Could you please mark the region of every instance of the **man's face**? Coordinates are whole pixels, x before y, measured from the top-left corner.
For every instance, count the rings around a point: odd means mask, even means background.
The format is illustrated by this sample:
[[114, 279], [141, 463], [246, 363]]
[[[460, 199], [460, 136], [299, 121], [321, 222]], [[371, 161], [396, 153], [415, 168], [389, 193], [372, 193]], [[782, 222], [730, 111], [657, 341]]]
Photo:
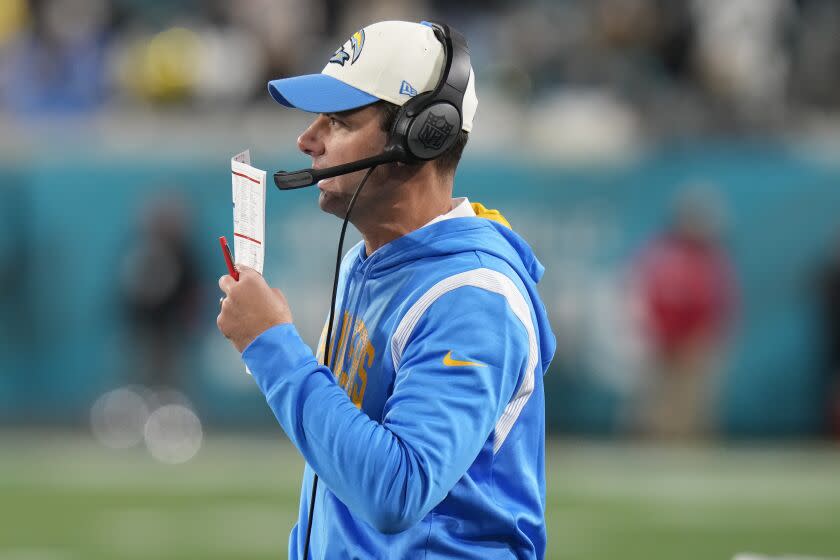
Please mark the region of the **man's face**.
[[[384, 150], [388, 134], [382, 130], [380, 124], [381, 120], [380, 109], [375, 106], [368, 106], [359, 109], [337, 113], [320, 114], [298, 138], [298, 148], [312, 158], [312, 167], [316, 169], [329, 167], [350, 162], [379, 154]], [[320, 191], [319, 205], [322, 210], [343, 218], [352, 195], [366, 172], [362, 171], [323, 180], [317, 184]], [[359, 203], [362, 207], [362, 199], [374, 195], [377, 189], [372, 184], [366, 186], [360, 197]], [[370, 181], [375, 184], [375, 177], [381, 169], [377, 169]]]

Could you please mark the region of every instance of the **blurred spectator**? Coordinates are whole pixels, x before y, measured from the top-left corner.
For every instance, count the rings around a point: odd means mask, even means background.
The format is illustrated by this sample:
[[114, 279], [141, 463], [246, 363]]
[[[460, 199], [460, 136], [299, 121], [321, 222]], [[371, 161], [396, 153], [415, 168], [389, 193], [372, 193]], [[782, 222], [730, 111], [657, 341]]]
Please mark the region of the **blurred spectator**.
[[197, 327], [199, 279], [194, 255], [189, 245], [188, 233], [190, 228], [187, 206], [173, 194], [153, 201], [143, 211], [139, 232], [125, 252], [120, 272], [120, 294], [135, 358], [130, 362], [135, 369], [133, 380], [148, 387], [178, 387], [183, 350], [188, 336]]
[[791, 82], [791, 90], [800, 105], [811, 105], [821, 109], [840, 109], [840, 72], [836, 72], [840, 65], [840, 3], [835, 1], [817, 0], [798, 0], [801, 11], [793, 42], [794, 72]]
[[0, 47], [4, 47], [8, 43], [20, 33], [28, 22], [30, 15], [27, 0], [4, 0], [0, 5]]
[[0, 69], [4, 103], [14, 112], [34, 114], [42, 113], [90, 111], [99, 107], [106, 98], [105, 66], [106, 46], [106, 30], [109, 19], [109, 4], [104, 0], [44, 0], [31, 3], [33, 17], [28, 30], [20, 35], [7, 46]]
[[658, 438], [698, 438], [708, 434], [712, 428], [710, 408], [715, 378], [723, 356], [724, 346], [735, 306], [736, 287], [728, 256], [720, 240], [722, 224], [721, 210], [710, 191], [693, 188], [681, 192], [677, 200], [671, 226], [651, 243], [643, 253], [637, 269], [637, 288], [653, 361], [653, 377], [650, 389], [642, 404], [641, 417], [646, 433]]
[[[259, 54], [261, 75], [256, 88], [252, 90], [264, 95], [267, 80], [290, 75], [300, 68], [309, 67], [313, 59], [326, 62], [335, 48], [333, 44], [338, 37], [324, 36], [327, 26], [326, 1], [316, 2], [308, 0], [226, 0], [222, 3], [224, 16], [231, 27], [242, 31], [249, 39], [258, 41], [263, 51]], [[251, 63], [249, 58], [231, 55], [226, 60], [236, 65]], [[339, 36], [351, 34], [355, 29], [334, 29]]]
[[820, 396], [823, 400], [821, 410], [822, 429], [826, 435], [830, 434], [840, 440], [840, 234], [838, 234], [830, 255], [821, 272], [820, 301], [822, 357], [823, 361], [819, 390]]
[[183, 27], [172, 27], [150, 36], [144, 34], [130, 39], [120, 44], [115, 59], [116, 80], [123, 90], [134, 98], [156, 104], [165, 104], [189, 101], [195, 91], [201, 61], [205, 54], [200, 37], [194, 30]]
[[716, 99], [731, 107], [735, 116], [749, 123], [773, 122], [784, 107], [790, 62], [789, 50], [785, 48], [785, 41], [794, 6], [792, 0], [695, 0], [692, 4], [698, 32], [695, 57], [701, 83]]

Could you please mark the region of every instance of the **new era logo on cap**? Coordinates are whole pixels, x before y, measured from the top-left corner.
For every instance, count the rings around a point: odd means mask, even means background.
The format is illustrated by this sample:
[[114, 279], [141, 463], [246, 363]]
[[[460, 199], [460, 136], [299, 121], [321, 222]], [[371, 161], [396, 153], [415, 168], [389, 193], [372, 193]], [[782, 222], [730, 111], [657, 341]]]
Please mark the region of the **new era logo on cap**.
[[[269, 90], [273, 98], [283, 105], [317, 113], [339, 112], [364, 106], [382, 100], [401, 106], [419, 93], [431, 91], [439, 81], [445, 61], [443, 46], [429, 25], [400, 21], [386, 21], [372, 24], [355, 33], [336, 50], [321, 73], [269, 81]], [[473, 74], [471, 70], [463, 102], [463, 130], [470, 132], [477, 104]]]
[[404, 79], [401, 84], [399, 93], [402, 95], [407, 95], [413, 97], [417, 95], [417, 90], [406, 81]]

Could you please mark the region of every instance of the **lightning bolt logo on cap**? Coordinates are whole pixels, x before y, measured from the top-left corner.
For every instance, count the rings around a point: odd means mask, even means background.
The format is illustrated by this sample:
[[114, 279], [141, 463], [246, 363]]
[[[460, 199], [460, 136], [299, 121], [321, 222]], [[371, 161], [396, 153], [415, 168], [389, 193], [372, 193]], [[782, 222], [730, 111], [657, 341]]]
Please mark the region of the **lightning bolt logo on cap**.
[[364, 28], [354, 33], [349, 40], [352, 53], [352, 57], [345, 49], [346, 43], [337, 49], [333, 56], [328, 62], [338, 64], [343, 67], [345, 63], [349, 59], [351, 65], [356, 62], [360, 55], [364, 46], [365, 40]]

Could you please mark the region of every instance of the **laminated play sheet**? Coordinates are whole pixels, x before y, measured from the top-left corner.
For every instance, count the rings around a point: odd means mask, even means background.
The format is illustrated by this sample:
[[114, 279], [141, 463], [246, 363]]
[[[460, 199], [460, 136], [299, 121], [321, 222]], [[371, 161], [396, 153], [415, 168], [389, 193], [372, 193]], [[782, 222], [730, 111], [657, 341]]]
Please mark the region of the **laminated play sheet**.
[[251, 166], [250, 150], [246, 150], [231, 158], [234, 237], [234, 259], [236, 263], [245, 265], [262, 273], [263, 271], [265, 248], [265, 213], [266, 171]]

